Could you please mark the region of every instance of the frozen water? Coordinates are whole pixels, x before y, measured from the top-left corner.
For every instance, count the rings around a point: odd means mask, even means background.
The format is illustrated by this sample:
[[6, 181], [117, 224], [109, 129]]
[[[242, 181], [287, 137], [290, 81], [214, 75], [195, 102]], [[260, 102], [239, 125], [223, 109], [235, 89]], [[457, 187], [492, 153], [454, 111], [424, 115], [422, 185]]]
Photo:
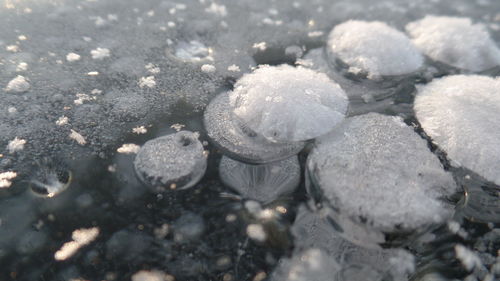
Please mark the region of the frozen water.
[[340, 214], [349, 217], [353, 220], [385, 232], [414, 230], [430, 224], [442, 222], [451, 215], [451, 207], [439, 199], [452, 194], [456, 191], [456, 186], [450, 174], [446, 173], [438, 159], [429, 149], [426, 142], [399, 118], [372, 113], [349, 118], [331, 133], [318, 139], [315, 147], [309, 156], [307, 166], [312, 178], [313, 186], [318, 185], [322, 193], [332, 206], [340, 210]]
[[300, 182], [300, 165], [296, 155], [283, 160], [266, 164], [257, 165], [247, 164], [230, 159], [229, 157], [223, 156], [219, 166], [219, 174], [222, 182], [236, 191], [244, 198], [260, 201], [266, 203], [275, 200], [281, 196], [289, 194], [293, 192]]
[[326, 281], [337, 280], [336, 276], [338, 275], [341, 268], [339, 264], [335, 260], [335, 259], [328, 255], [321, 249], [312, 248], [301, 252], [296, 253], [289, 259], [283, 259], [272, 274], [270, 280], [275, 281]]
[[265, 163], [284, 159], [296, 154], [303, 148], [304, 142], [274, 143], [269, 141], [240, 124], [232, 112], [229, 103], [229, 98], [228, 93], [222, 93], [213, 99], [205, 110], [204, 119], [205, 128], [210, 139], [225, 153], [232, 158], [251, 163]]
[[153, 139], [145, 143], [138, 152], [134, 162], [135, 169], [138, 176], [143, 182], [155, 188], [163, 189], [167, 188], [174, 189], [184, 189], [194, 186], [203, 176], [207, 166], [206, 157], [203, 146], [199, 140], [197, 134], [187, 131], [182, 131], [173, 134]]
[[344, 119], [348, 106], [347, 97], [342, 89], [324, 74], [300, 67], [295, 68], [287, 65], [279, 66], [263, 66], [257, 69], [252, 73], [246, 74], [238, 80], [233, 91], [229, 95], [231, 105], [234, 109], [234, 113], [251, 129], [271, 141], [277, 142], [292, 141], [302, 141], [312, 139], [331, 131], [338, 123]]
[[329, 36], [327, 46], [327, 50], [331, 60], [335, 63], [335, 59], [339, 59], [349, 67], [349, 72], [356, 74], [362, 72], [367, 73], [368, 77], [377, 78], [381, 76], [391, 76], [402, 75], [414, 72], [421, 68], [423, 64], [423, 58], [418, 49], [414, 46], [406, 35], [382, 22], [375, 21], [371, 22], [351, 20], [338, 25], [334, 27]]
[[441, 78], [419, 88], [414, 106], [415, 114], [423, 129], [433, 142], [443, 150], [451, 161], [452, 166], [468, 168], [489, 181], [500, 184], [500, 174], [497, 170], [500, 166], [500, 156], [498, 152], [500, 146], [498, 114], [500, 110], [500, 78], [493, 78], [482, 76], [473, 76], [458, 75]]
[[500, 65], [500, 51], [491, 37], [483, 24], [474, 24], [470, 18], [458, 17], [436, 16], [426, 16], [425, 18], [408, 24], [405, 28], [412, 38], [412, 42], [428, 56], [432, 59], [458, 68], [477, 72], [489, 69], [494, 67]]

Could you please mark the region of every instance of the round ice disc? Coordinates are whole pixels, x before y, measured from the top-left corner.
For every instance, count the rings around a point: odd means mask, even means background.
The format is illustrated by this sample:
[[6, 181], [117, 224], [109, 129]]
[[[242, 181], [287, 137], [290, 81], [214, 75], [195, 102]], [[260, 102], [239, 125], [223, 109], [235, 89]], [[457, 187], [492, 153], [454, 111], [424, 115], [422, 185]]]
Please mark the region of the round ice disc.
[[296, 154], [304, 147], [304, 142], [296, 142], [274, 143], [269, 141], [242, 125], [233, 114], [229, 105], [229, 98], [228, 93], [222, 93], [213, 99], [206, 109], [204, 116], [204, 122], [207, 133], [212, 142], [226, 154], [233, 158], [246, 162], [253, 163], [265, 163], [284, 159]]
[[141, 181], [155, 188], [185, 189], [194, 186], [203, 176], [207, 166], [206, 158], [203, 146], [198, 139], [197, 134], [187, 131], [182, 131], [173, 134], [153, 139], [145, 143], [138, 152], [134, 161], [135, 171]]
[[327, 51], [330, 60], [339, 60], [347, 65], [349, 73], [365, 73], [370, 77], [377, 78], [383, 76], [397, 76], [412, 73], [420, 69], [423, 64], [423, 58], [419, 50], [414, 46], [406, 35], [382, 22], [375, 21], [371, 22], [351, 20], [338, 25], [330, 32], [327, 45]]
[[263, 66], [244, 76], [238, 80], [233, 91], [229, 93], [230, 102], [234, 113], [246, 126], [267, 139], [274, 142], [303, 141], [316, 138], [329, 132], [340, 122], [344, 119], [348, 104], [347, 96], [339, 85], [328, 78], [325, 74], [301, 67], [296, 68], [288, 65]]
[[426, 16], [425, 18], [408, 24], [406, 30], [412, 38], [412, 42], [428, 56], [433, 60], [441, 62], [458, 68], [477, 72], [489, 69], [500, 65], [500, 51], [490, 36], [485, 26], [481, 24], [473, 24], [470, 18], [438, 16]]
[[[445, 172], [437, 157], [428, 148], [427, 143], [398, 117], [371, 113], [346, 119], [335, 131], [317, 140], [316, 146], [309, 156], [307, 165], [308, 173], [311, 178], [310, 192], [319, 191], [328, 204], [338, 211], [342, 218], [348, 218], [345, 224], [354, 229], [360, 225], [367, 229], [384, 233], [412, 232], [425, 226], [444, 221], [452, 215], [452, 208], [442, 198], [454, 194], [457, 188], [450, 173]], [[350, 237], [347, 232], [344, 237]], [[339, 221], [340, 226], [345, 222]], [[352, 220], [356, 224], [349, 224]]]
[[223, 156], [220, 163], [219, 170], [219, 174], [222, 182], [236, 191], [245, 198], [263, 202], [266, 203], [275, 200], [281, 196], [292, 193], [300, 183], [300, 165], [297, 156], [293, 156], [284, 160], [279, 161], [266, 164], [256, 165], [243, 163], [232, 159], [228, 157]]

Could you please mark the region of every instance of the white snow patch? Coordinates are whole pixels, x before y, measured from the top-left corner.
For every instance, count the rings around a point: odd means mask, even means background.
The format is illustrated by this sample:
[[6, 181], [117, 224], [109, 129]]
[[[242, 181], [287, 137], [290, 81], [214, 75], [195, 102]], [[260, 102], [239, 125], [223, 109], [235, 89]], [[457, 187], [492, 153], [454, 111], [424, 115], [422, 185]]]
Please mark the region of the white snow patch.
[[69, 53], [66, 55], [66, 59], [68, 62], [72, 62], [80, 60], [81, 56], [75, 53]]
[[203, 64], [201, 67], [201, 71], [207, 73], [214, 73], [216, 71], [216, 67], [214, 65], [208, 64]]
[[20, 151], [24, 149], [24, 145], [26, 144], [26, 140], [16, 137], [8, 143], [7, 148], [7, 149], [11, 155], [12, 154], [18, 151]]
[[80, 145], [84, 145], [86, 144], [86, 140], [85, 139], [82, 135], [75, 131], [76, 130], [71, 129], [71, 133], [70, 133], [69, 137], [74, 140]]
[[6, 92], [19, 93], [25, 92], [29, 90], [30, 89], [30, 85], [26, 78], [24, 76], [18, 75], [8, 83], [6, 88], [5, 89]]
[[130, 143], [128, 144], [124, 144], [120, 147], [117, 150], [118, 153], [127, 154], [138, 154], [136, 153], [140, 150], [140, 146], [135, 144]]
[[254, 43], [252, 47], [252, 48], [257, 49], [261, 51], [263, 51], [267, 49], [267, 43], [265, 42], [261, 42], [257, 43]]
[[0, 188], [6, 188], [10, 187], [12, 183], [11, 180], [17, 177], [17, 173], [12, 171], [6, 171], [8, 172], [4, 172], [0, 173]]
[[146, 134], [147, 132], [147, 128], [146, 130], [145, 126], [139, 126], [132, 129], [132, 131], [133, 133], [138, 134]]
[[94, 227], [92, 228], [84, 229], [84, 228], [73, 231], [72, 236], [72, 241], [63, 244], [63, 246], [56, 252], [54, 256], [55, 260], [60, 261], [68, 259], [72, 256], [82, 247], [89, 244], [95, 240], [99, 234], [99, 227]]
[[155, 77], [153, 76], [149, 76], [145, 77], [141, 77], [138, 83], [141, 88], [147, 87], [148, 88], [154, 88], [156, 85]]
[[28, 68], [28, 64], [25, 62], [20, 62], [16, 67], [16, 71], [19, 72], [26, 71]]
[[234, 64], [233, 64], [229, 66], [228, 66], [227, 70], [230, 71], [235, 72], [239, 72], [241, 71], [239, 66], [238, 66]]
[[106, 48], [102, 48], [98, 47], [90, 52], [92, 56], [92, 58], [97, 60], [101, 60], [105, 58], [110, 57], [110, 50]]

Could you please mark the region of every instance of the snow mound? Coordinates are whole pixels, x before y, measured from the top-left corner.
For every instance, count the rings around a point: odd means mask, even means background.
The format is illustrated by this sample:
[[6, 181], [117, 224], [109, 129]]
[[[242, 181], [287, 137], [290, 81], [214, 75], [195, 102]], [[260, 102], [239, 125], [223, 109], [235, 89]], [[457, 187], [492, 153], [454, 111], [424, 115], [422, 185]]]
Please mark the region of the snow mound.
[[246, 74], [238, 80], [233, 91], [229, 93], [230, 102], [234, 109], [234, 113], [246, 125], [252, 130], [273, 142], [293, 141], [302, 141], [315, 138], [332, 130], [337, 124], [343, 120], [347, 110], [348, 103], [347, 96], [341, 88], [324, 74], [300, 67], [296, 68], [286, 65], [268, 66], [260, 67], [250, 74]]
[[364, 72], [368, 73], [368, 78], [373, 77], [402, 75], [414, 72], [423, 66], [423, 58], [418, 49], [414, 46], [406, 35], [382, 22], [375, 21], [371, 22], [351, 20], [334, 27], [329, 36], [327, 46], [327, 50], [330, 56], [330, 60], [337, 58], [349, 66], [349, 71], [355, 73]]
[[435, 16], [426, 16], [425, 18], [408, 24], [405, 28], [412, 38], [413, 43], [429, 57], [434, 60], [462, 69], [479, 72], [500, 65], [500, 51], [490, 36], [485, 26], [481, 24], [473, 24], [470, 18]]
[[434, 143], [447, 153], [447, 157], [451, 160], [451, 164], [456, 167], [464, 167], [475, 172], [489, 181], [500, 184], [500, 174], [498, 170], [500, 166], [500, 156], [499, 152], [500, 144], [500, 124], [498, 117], [500, 110], [500, 78], [494, 78], [472, 75], [456, 75], [438, 79], [420, 88], [415, 100], [414, 109], [418, 120], [424, 130]]
[[335, 131], [317, 140], [316, 145], [308, 159], [307, 168], [312, 178], [313, 188], [319, 188], [327, 201], [340, 210], [339, 212], [355, 222], [383, 232], [390, 232], [403, 230], [410, 231], [429, 224], [442, 222], [452, 214], [450, 207], [439, 199], [455, 192], [456, 186], [450, 173], [445, 172], [437, 157], [428, 149], [427, 143], [398, 117], [387, 116], [371, 113], [346, 119]]
[[190, 187], [197, 183], [204, 174], [207, 166], [203, 146], [199, 140], [197, 134], [187, 131], [180, 131], [178, 133], [156, 138], [145, 143], [138, 152], [134, 161], [135, 170], [138, 176], [143, 182], [156, 188], [185, 189]]

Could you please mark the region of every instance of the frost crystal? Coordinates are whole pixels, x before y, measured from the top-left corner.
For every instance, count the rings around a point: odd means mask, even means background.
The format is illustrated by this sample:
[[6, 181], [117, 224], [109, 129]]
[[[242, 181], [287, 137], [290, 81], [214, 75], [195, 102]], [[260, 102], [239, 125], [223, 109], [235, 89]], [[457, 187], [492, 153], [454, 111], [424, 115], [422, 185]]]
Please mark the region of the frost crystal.
[[500, 110], [500, 78], [493, 78], [482, 76], [455, 75], [435, 80], [419, 89], [414, 105], [416, 116], [422, 127], [435, 144], [445, 151], [453, 166], [467, 168], [480, 175], [489, 181], [500, 184], [500, 174], [497, 170], [500, 166], [500, 154], [498, 153], [500, 145], [500, 122], [498, 122], [498, 114]]
[[101, 60], [110, 56], [110, 50], [106, 48], [101, 48], [99, 47], [91, 51], [92, 59]]
[[29, 83], [24, 76], [18, 75], [8, 83], [6, 89], [5, 87], [6, 92], [19, 93], [25, 92], [29, 90], [30, 89], [30, 85]]
[[8, 143], [7, 148], [7, 149], [11, 154], [24, 149], [24, 145], [26, 144], [26, 140], [15, 137], [13, 140]]
[[312, 175], [313, 189], [318, 187], [330, 203], [340, 210], [341, 214], [351, 217], [355, 221], [367, 224], [382, 231], [394, 231], [398, 229], [416, 229], [424, 225], [442, 222], [451, 215], [450, 207], [439, 199], [455, 192], [456, 186], [451, 175], [445, 172], [437, 157], [428, 148], [426, 142], [399, 118], [372, 113], [347, 119], [335, 131], [317, 140], [315, 148], [308, 158], [308, 170]]
[[350, 67], [350, 71], [355, 73], [360, 71], [368, 73], [368, 77], [373, 77], [399, 75], [407, 74], [418, 70], [423, 64], [423, 58], [419, 51], [413, 45], [406, 35], [382, 22], [373, 22], [357, 21], [351, 20], [336, 26], [329, 35], [327, 49], [331, 60], [339, 59]]
[[145, 87], [150, 88], [154, 88], [156, 85], [155, 77], [153, 76], [149, 76], [147, 77], [141, 77], [139, 83], [139, 87], [143, 88]]
[[427, 55], [432, 59], [462, 69], [476, 71], [482, 71], [500, 65], [500, 51], [490, 36], [484, 25], [480, 24], [473, 24], [470, 18], [427, 16], [425, 18], [408, 24], [405, 28], [412, 38], [413, 43]]
[[139, 151], [134, 161], [135, 170], [139, 178], [145, 183], [155, 188], [186, 189], [196, 184], [204, 174], [207, 166], [206, 158], [203, 147], [198, 138], [197, 134], [187, 131], [182, 131], [177, 133], [157, 138], [146, 142]]
[[279, 66], [267, 66], [259, 68], [252, 73], [246, 74], [236, 82], [235, 88], [229, 95], [231, 105], [234, 109], [234, 113], [245, 125], [258, 134], [273, 142], [296, 141], [302, 141], [315, 138], [332, 130], [337, 124], [343, 120], [347, 110], [348, 103], [346, 95], [339, 85], [332, 81], [324, 74], [300, 67], [296, 68], [286, 65]]

